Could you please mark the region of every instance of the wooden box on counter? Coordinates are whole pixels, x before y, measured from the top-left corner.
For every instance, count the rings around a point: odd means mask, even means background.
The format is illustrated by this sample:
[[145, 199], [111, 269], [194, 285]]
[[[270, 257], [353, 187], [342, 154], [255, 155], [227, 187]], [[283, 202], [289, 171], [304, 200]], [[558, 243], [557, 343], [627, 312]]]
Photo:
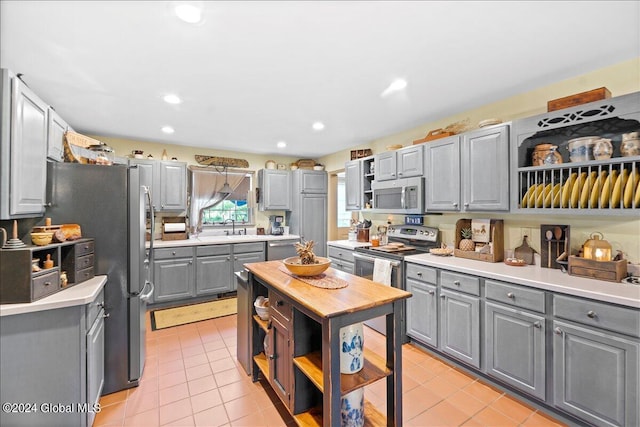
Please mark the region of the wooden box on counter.
[[598, 261], [570, 255], [568, 263], [568, 271], [570, 275], [590, 278], [614, 282], [621, 282], [621, 280], [627, 276], [627, 260], [611, 261]]
[[[51, 244], [44, 246], [28, 246], [18, 249], [0, 249], [0, 304], [11, 303], [29, 303], [53, 294], [66, 288], [88, 280], [94, 277], [94, 239], [80, 239], [78, 240]], [[53, 268], [43, 268], [43, 262], [49, 256], [53, 263]], [[39, 271], [33, 271], [32, 264], [35, 259], [39, 260]]]
[[488, 262], [499, 262], [503, 260], [504, 254], [504, 229], [503, 220], [490, 220], [490, 241], [493, 245], [492, 253], [488, 254], [475, 252], [476, 251], [463, 251], [458, 249], [461, 239], [462, 241], [461, 232], [462, 228], [471, 228], [471, 219], [459, 219], [456, 223], [455, 241], [454, 256]]

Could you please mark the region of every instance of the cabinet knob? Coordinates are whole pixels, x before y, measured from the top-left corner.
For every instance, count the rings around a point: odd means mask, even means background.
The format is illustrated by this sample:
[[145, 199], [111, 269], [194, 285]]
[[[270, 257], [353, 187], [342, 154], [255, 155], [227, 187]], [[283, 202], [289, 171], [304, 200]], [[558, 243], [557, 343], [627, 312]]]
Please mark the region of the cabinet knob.
[[175, 251], [174, 251], [172, 251], [172, 255], [174, 255], [175, 257], [176, 253]]
[[512, 292], [508, 292], [507, 295], [508, 298], [513, 299], [515, 298], [515, 296]]
[[192, 260], [189, 260], [188, 264], [191, 264], [189, 265], [193, 264], [193, 261]]
[[453, 205], [454, 207], [458, 207], [458, 203], [456, 202], [454, 202]]
[[558, 327], [557, 326], [554, 330], [554, 333], [558, 335], [562, 335], [563, 333], [563, 331]]
[[466, 207], [469, 207], [469, 203], [464, 203], [465, 208]]
[[459, 286], [460, 286], [460, 281], [457, 280], [453, 282], [454, 285]]
[[444, 295], [440, 295], [441, 300], [442, 299], [445, 299], [446, 296]]
[[433, 290], [429, 290], [427, 291], [429, 295], [434, 295], [435, 293], [435, 291]]
[[593, 319], [593, 318], [597, 317], [597, 313], [592, 310], [591, 310], [587, 312], [587, 315], [588, 317]]
[[101, 317], [105, 318], [109, 318], [110, 317], [110, 313], [106, 313]]
[[279, 301], [276, 301], [276, 306], [280, 307], [284, 305], [284, 301], [280, 300], [277, 300]]
[[401, 172], [397, 174], [399, 175], [397, 176], [402, 176], [402, 172]]
[[542, 325], [540, 321], [535, 321], [537, 322], [534, 322], [533, 326], [536, 328], [540, 329], [542, 326]]
[[422, 273], [420, 271], [419, 273], [418, 271], [417, 276], [422, 277]]
[[45, 282], [44, 281], [44, 286], [48, 286], [51, 285], [51, 282], [47, 282], [49, 281]]
[[273, 360], [275, 359], [275, 355], [272, 354], [268, 356], [268, 359]]
[[226, 260], [229, 261], [230, 261], [230, 257], [227, 257]]

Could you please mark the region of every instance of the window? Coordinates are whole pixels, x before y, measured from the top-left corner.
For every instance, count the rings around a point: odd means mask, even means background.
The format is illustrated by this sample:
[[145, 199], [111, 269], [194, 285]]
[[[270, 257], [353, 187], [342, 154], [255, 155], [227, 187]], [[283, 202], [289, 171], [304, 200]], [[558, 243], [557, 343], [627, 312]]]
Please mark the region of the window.
[[[203, 209], [202, 214], [202, 222], [203, 226], [220, 225], [227, 221], [233, 220], [237, 223], [253, 224], [253, 210], [251, 204], [251, 174], [246, 174], [240, 183], [232, 193], [226, 199], [212, 207]], [[230, 177], [233, 173], [229, 173]]]
[[345, 173], [339, 173], [337, 183], [337, 227], [350, 227], [351, 223], [352, 213], [346, 210], [346, 196]]

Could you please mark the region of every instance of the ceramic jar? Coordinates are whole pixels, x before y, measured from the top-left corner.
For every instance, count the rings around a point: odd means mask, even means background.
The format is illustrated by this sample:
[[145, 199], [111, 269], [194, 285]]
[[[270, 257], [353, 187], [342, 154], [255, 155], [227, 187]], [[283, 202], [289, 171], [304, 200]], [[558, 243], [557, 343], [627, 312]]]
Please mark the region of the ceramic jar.
[[360, 322], [340, 328], [340, 372], [343, 374], [352, 374], [358, 372], [362, 369], [364, 362], [364, 356], [363, 352], [364, 342], [364, 334], [363, 323]]
[[604, 138], [599, 138], [595, 143], [593, 149], [593, 155], [596, 160], [605, 160], [611, 158], [613, 153], [613, 147], [610, 139]]
[[361, 387], [345, 395], [341, 400], [341, 427], [360, 427], [364, 426], [364, 388]]
[[595, 136], [587, 136], [585, 137], [575, 138], [568, 141], [568, 148], [570, 155], [570, 162], [584, 162], [594, 160], [593, 148], [597, 140], [602, 138]]
[[552, 147], [556, 147], [552, 144], [545, 143], [536, 145], [532, 154], [532, 166], [541, 166], [544, 164], [544, 160], [550, 151]]
[[626, 157], [631, 156], [636, 156], [640, 155], [640, 132], [630, 132], [632, 133], [623, 134], [622, 138], [621, 147], [621, 152], [622, 156]]
[[559, 164], [563, 163], [561, 154], [557, 151], [558, 146], [551, 146], [543, 160], [543, 164]]

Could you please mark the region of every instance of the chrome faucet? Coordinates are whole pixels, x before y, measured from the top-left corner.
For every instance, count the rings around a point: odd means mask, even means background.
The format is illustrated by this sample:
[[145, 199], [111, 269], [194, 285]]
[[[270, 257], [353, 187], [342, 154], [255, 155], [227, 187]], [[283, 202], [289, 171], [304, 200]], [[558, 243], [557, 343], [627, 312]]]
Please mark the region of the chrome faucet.
[[[227, 224], [230, 222], [232, 223], [232, 235], [235, 235], [235, 220], [233, 219], [227, 219], [222, 223]], [[229, 235], [229, 231], [227, 230], [225, 230], [226, 235]]]

